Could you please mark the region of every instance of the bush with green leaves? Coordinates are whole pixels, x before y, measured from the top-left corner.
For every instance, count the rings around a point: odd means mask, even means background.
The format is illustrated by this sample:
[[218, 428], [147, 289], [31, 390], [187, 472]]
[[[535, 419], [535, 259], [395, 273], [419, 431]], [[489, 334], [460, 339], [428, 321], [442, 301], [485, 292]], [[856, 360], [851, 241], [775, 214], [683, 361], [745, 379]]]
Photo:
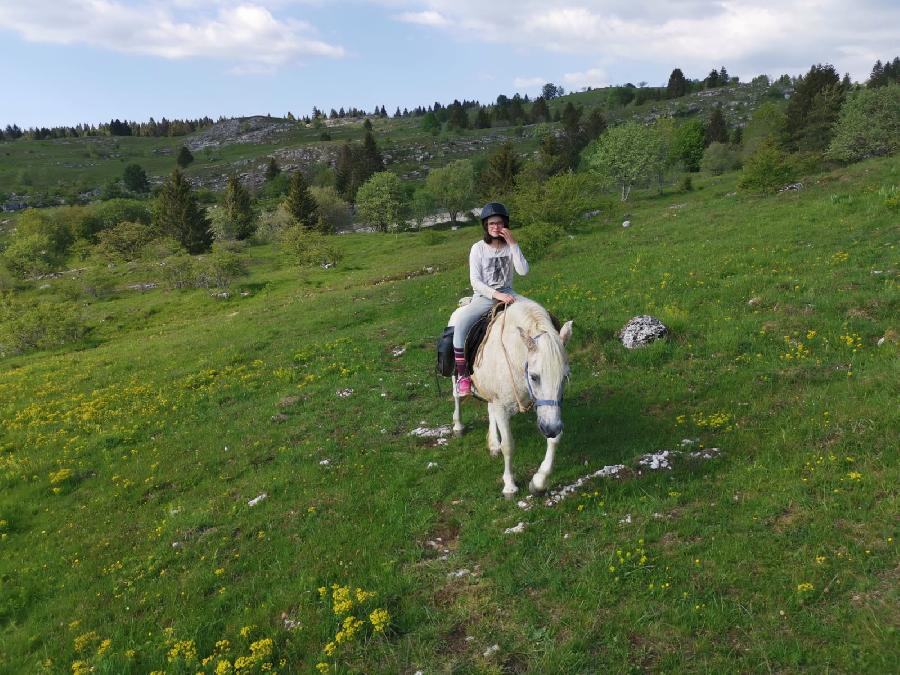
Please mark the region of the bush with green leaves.
[[198, 287], [227, 289], [235, 278], [246, 275], [248, 270], [245, 258], [235, 251], [224, 248], [215, 248], [212, 253], [196, 261], [195, 267], [196, 275], [195, 283]]
[[190, 288], [195, 287], [196, 273], [196, 263], [194, 257], [182, 252], [168, 257], [161, 261], [160, 265], [165, 286], [170, 290]]
[[738, 186], [741, 190], [757, 193], [771, 193], [794, 181], [798, 175], [794, 164], [788, 154], [781, 150], [773, 138], [769, 138], [759, 146], [755, 152], [745, 161]]
[[4, 264], [12, 274], [21, 279], [27, 278], [47, 273], [58, 266], [58, 257], [54, 255], [51, 240], [44, 234], [23, 234], [19, 233], [3, 253]]
[[97, 253], [104, 258], [112, 260], [133, 261], [140, 257], [144, 248], [155, 238], [155, 232], [150, 226], [140, 223], [124, 221], [112, 228], [101, 231], [98, 237]]
[[55, 209], [26, 209], [18, 219], [17, 228], [17, 237], [36, 235], [45, 237], [49, 248], [49, 255], [56, 258], [63, 258], [75, 239], [67, 214], [70, 210], [78, 207], [63, 207]]
[[293, 225], [285, 230], [282, 235], [282, 244], [299, 267], [330, 266], [337, 264], [342, 259], [342, 254], [336, 243], [335, 239], [312, 230], [308, 230], [298, 225]]
[[565, 172], [551, 177], [542, 183], [537, 181], [519, 181], [510, 204], [513, 221], [525, 225], [540, 223], [551, 223], [567, 231], [581, 220], [585, 213], [609, 206], [609, 199], [598, 195], [596, 179], [586, 173]]
[[407, 198], [400, 179], [395, 174], [388, 172], [380, 172], [373, 175], [359, 188], [356, 198], [358, 220], [380, 231], [396, 231], [404, 228], [406, 214], [408, 210]]
[[856, 162], [871, 157], [895, 154], [900, 150], [900, 84], [894, 84], [889, 86], [863, 89], [850, 97], [841, 109], [839, 118], [834, 129], [834, 135], [826, 154], [828, 158], [844, 162]]
[[740, 155], [737, 149], [727, 143], [713, 142], [704, 152], [700, 165], [703, 170], [714, 175], [720, 175], [726, 172], [735, 170], [741, 167]]
[[475, 179], [474, 168], [471, 160], [463, 159], [452, 162], [444, 167], [431, 170], [426, 179], [425, 188], [432, 196], [436, 204], [442, 209], [448, 211], [451, 223], [456, 224], [458, 215], [471, 209], [475, 199]]
[[627, 122], [609, 129], [585, 151], [585, 160], [591, 171], [602, 179], [614, 182], [620, 190], [622, 202], [626, 201], [632, 188], [637, 184], [659, 174], [665, 165], [666, 150], [663, 136], [659, 129], [645, 127], [636, 122]]
[[536, 260], [544, 256], [551, 246], [565, 235], [565, 229], [558, 223], [552, 223], [544, 221], [538, 221], [530, 224], [517, 234], [520, 246], [527, 259]]
[[310, 192], [316, 204], [316, 211], [318, 216], [316, 229], [325, 234], [333, 233], [349, 229], [352, 225], [352, 216], [349, 203], [344, 200], [333, 186], [314, 186], [310, 188]]
[[44, 301], [33, 303], [16, 299], [11, 293], [1, 293], [0, 298], [0, 357], [59, 346], [78, 340], [86, 333], [86, 327], [79, 314], [76, 305], [72, 303], [53, 303]]

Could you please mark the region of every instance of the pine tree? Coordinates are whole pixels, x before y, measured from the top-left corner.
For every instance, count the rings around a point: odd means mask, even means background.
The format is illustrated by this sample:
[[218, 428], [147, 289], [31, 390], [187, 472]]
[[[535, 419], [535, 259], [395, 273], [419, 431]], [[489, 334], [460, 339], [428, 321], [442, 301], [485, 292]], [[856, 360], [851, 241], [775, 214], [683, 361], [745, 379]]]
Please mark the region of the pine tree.
[[599, 137], [607, 128], [607, 122], [600, 109], [595, 108], [590, 113], [584, 125], [584, 130], [587, 143]]
[[480, 106], [476, 114], [474, 125], [474, 128], [481, 129], [491, 128], [491, 120], [486, 108], [484, 106]]
[[725, 86], [730, 83], [730, 78], [724, 65], [719, 69], [719, 86]]
[[511, 143], [507, 142], [499, 146], [488, 158], [488, 164], [481, 176], [480, 186], [482, 192], [487, 198], [496, 199], [511, 193], [515, 184], [515, 178], [521, 168], [521, 163]]
[[666, 89], [668, 98], [677, 98], [685, 95], [687, 91], [687, 82], [680, 68], [675, 68], [670, 75]]
[[306, 229], [314, 229], [317, 223], [317, 208], [316, 203], [310, 192], [303, 171], [298, 170], [291, 175], [289, 191], [285, 203], [285, 207], [297, 224]]
[[354, 193], [352, 182], [353, 176], [353, 156], [352, 149], [349, 143], [344, 143], [339, 152], [335, 165], [335, 187], [338, 193], [350, 201], [353, 201]]
[[235, 175], [229, 177], [223, 197], [222, 206], [233, 229], [234, 235], [237, 240], [248, 239], [256, 232], [256, 224], [252, 208], [250, 195], [246, 188], [242, 185]]
[[728, 134], [727, 123], [721, 108], [721, 106], [716, 106], [712, 111], [708, 120], [705, 131], [705, 146], [708, 147], [712, 142], [726, 143], [728, 140]]
[[714, 69], [712, 69], [708, 76], [704, 81], [705, 88], [714, 88], [720, 86], [719, 72]]
[[189, 253], [195, 254], [208, 250], [212, 243], [212, 235], [205, 211], [198, 203], [195, 195], [180, 169], [176, 168], [161, 188], [154, 212], [154, 224], [158, 231], [177, 240]]
[[177, 165], [182, 168], [185, 168], [189, 165], [194, 161], [194, 157], [190, 151], [186, 146], [181, 146], [177, 156], [176, 161]]
[[140, 165], [136, 164], [130, 164], [124, 169], [122, 181], [126, 188], [132, 192], [143, 194], [149, 192], [149, 184], [146, 173]]
[[[833, 66], [819, 64], [813, 66], [807, 74], [798, 80], [785, 112], [784, 144], [789, 150], [806, 149], [821, 149], [827, 146], [830, 136], [830, 127], [837, 118], [837, 112], [843, 102], [845, 92], [838, 75]], [[810, 119], [817, 96], [822, 94], [816, 104], [814, 119]], [[812, 123], [815, 129], [807, 128]]]
[[354, 182], [357, 187], [364, 183], [374, 174], [383, 171], [383, 159], [373, 136], [371, 132], [367, 132], [364, 139], [358, 158], [354, 162]]
[[274, 157], [270, 157], [267, 166], [265, 174], [265, 179], [267, 182], [272, 180], [282, 172], [278, 163]]
[[534, 123], [548, 122], [550, 118], [550, 111], [545, 99], [542, 96], [535, 99], [531, 109], [531, 121]]
[[373, 128], [372, 124], [369, 118], [367, 117], [363, 123], [363, 127], [367, 132], [371, 132]]

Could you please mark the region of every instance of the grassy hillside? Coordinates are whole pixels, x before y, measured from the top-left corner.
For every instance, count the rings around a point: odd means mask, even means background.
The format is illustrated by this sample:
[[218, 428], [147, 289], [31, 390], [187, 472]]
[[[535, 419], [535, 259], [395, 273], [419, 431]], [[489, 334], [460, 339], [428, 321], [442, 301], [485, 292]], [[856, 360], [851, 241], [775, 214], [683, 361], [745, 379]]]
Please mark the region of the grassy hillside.
[[[409, 435], [412, 428], [450, 423], [447, 386], [432, 377], [433, 342], [467, 283], [466, 255], [479, 230], [338, 237], [345, 258], [337, 268], [299, 274], [271, 247], [252, 248], [252, 273], [226, 301], [199, 290], [126, 293], [81, 308], [93, 332], [75, 348], [5, 359], [0, 374], [0, 547], [0, 671], [9, 672], [298, 672], [438, 672], [813, 671], [887, 673], [897, 651], [897, 256], [898, 214], [887, 194], [900, 180], [896, 158], [817, 177], [803, 191], [764, 198], [734, 194], [734, 176], [697, 179], [695, 192], [636, 196], [626, 230], [620, 213], [605, 213], [549, 248], [516, 287], [576, 326], [570, 349], [572, 375], [564, 407], [565, 431], [552, 484], [558, 489], [609, 464], [628, 465], [617, 478], [594, 478], [553, 507], [532, 499], [524, 507], [500, 497], [502, 463], [486, 452], [486, 409], [473, 401], [463, 406], [469, 434], [443, 444]], [[631, 353], [614, 336], [629, 318], [653, 313], [672, 329], [671, 339]], [[515, 419], [517, 480], [523, 489], [544, 452], [532, 415]], [[640, 455], [682, 449], [670, 471], [640, 467]], [[30, 293], [63, 294], [64, 277]], [[684, 452], [702, 449], [713, 459], [690, 459]]]

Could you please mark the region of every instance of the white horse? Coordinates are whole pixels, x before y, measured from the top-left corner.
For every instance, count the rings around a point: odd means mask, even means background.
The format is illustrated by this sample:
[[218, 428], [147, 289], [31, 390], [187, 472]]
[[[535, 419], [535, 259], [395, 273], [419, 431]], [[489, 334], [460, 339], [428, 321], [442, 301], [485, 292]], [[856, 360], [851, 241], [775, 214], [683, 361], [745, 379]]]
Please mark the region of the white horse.
[[[568, 375], [568, 361], [564, 346], [572, 334], [572, 321], [567, 321], [557, 333], [547, 311], [534, 301], [520, 296], [492, 323], [476, 361], [472, 366], [472, 379], [476, 394], [488, 402], [489, 421], [487, 439], [490, 452], [495, 456], [502, 451], [504, 457], [503, 490], [504, 497], [511, 498], [517, 491], [511, 465], [514, 447], [509, 418], [518, 412], [525, 412], [531, 405], [535, 407], [539, 429], [548, 440], [544, 459], [528, 486], [531, 493], [541, 493], [546, 489], [548, 477], [552, 470], [556, 448], [560, 440], [563, 426], [561, 415], [563, 388]], [[454, 403], [453, 430], [459, 436], [464, 430], [460, 417], [460, 398], [456, 391], [456, 376], [453, 376]], [[448, 324], [455, 325], [456, 311]]]

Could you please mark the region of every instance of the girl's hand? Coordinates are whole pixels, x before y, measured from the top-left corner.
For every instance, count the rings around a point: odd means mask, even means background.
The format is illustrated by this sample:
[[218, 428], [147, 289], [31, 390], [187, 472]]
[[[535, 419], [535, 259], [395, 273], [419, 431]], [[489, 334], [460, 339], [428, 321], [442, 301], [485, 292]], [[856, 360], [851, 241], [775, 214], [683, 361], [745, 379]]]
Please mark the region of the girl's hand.
[[511, 232], [508, 228], [504, 227], [500, 232], [500, 236], [505, 240], [507, 244], [511, 246], [517, 243]]
[[511, 304], [515, 302], [515, 296], [505, 293], [499, 291], [495, 291], [494, 298], [500, 302], [506, 304]]

